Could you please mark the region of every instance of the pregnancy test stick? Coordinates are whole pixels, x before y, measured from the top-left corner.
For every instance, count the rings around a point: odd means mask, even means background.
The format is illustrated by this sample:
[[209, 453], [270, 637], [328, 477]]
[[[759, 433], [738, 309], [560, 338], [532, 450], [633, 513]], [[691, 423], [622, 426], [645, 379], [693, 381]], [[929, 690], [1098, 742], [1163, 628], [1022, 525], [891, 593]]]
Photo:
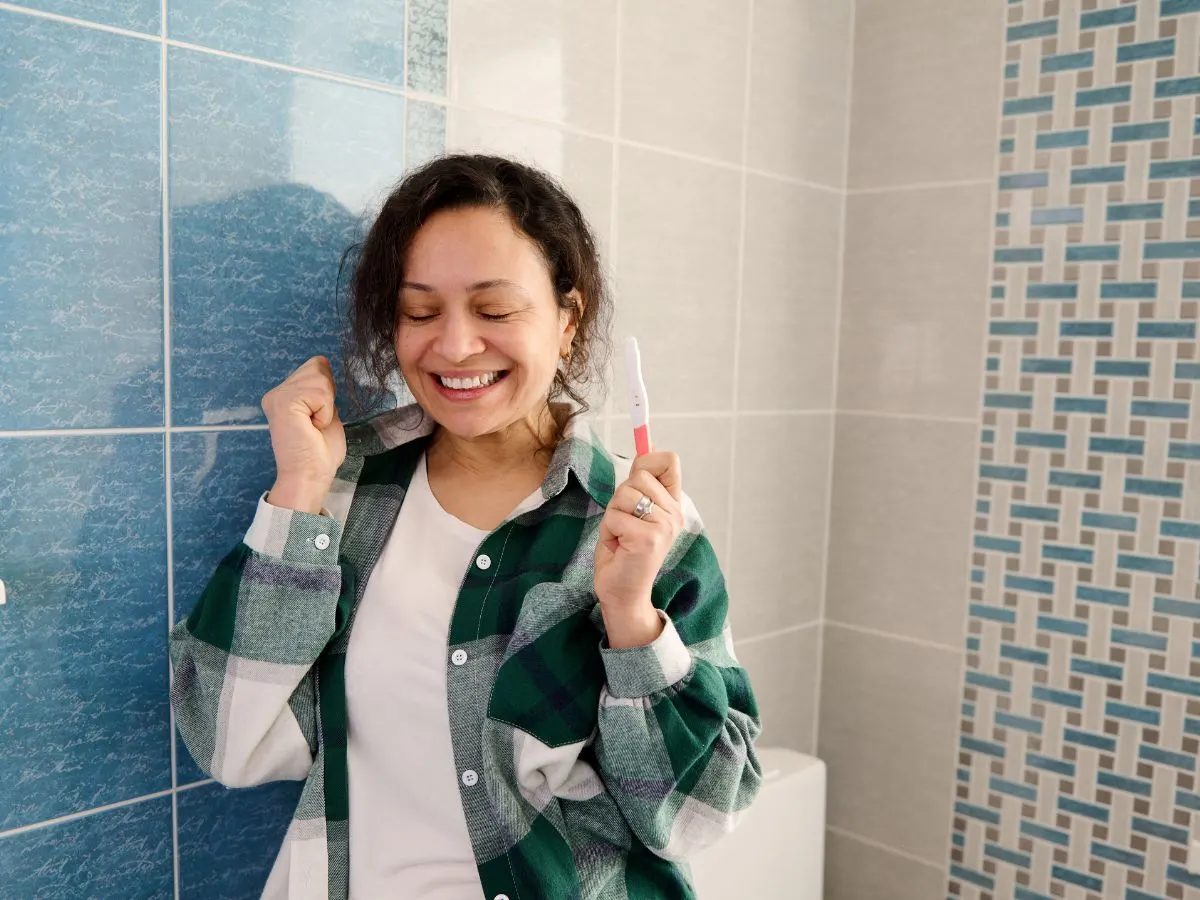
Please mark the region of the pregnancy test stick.
[[646, 389], [642, 374], [640, 354], [636, 338], [628, 337], [625, 342], [627, 373], [636, 456], [640, 456], [649, 453], [651, 449], [649, 426], [649, 410]]

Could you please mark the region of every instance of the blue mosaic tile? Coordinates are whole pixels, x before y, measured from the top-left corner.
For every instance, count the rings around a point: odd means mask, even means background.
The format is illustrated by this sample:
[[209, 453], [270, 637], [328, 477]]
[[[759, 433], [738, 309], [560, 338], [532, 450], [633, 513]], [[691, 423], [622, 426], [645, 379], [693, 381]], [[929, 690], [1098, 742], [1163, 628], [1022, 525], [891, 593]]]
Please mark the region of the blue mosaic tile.
[[1189, 159], [1187, 160], [1177, 160], [1152, 163], [1149, 168], [1149, 178], [1153, 180], [1160, 180], [1176, 178], [1188, 178], [1200, 175], [1200, 160]]
[[180, 50], [169, 55], [171, 150], [172, 342], [172, 421], [174, 425], [263, 423], [261, 396], [312, 355], [323, 354], [333, 359], [336, 378], [342, 378], [338, 348], [339, 322], [335, 285], [342, 254], [362, 234], [363, 212], [401, 175], [405, 108], [403, 97]]
[[237, 2], [214, 3], [209, 0], [172, 0], [168, 6], [168, 33], [172, 39], [267, 61], [402, 86], [404, 73], [405, 7], [403, 0], [319, 0], [302, 4], [289, 0], [257, 0], [253, 3]]
[[1175, 38], [1165, 39], [1133, 44], [1128, 44], [1118, 47], [1116, 60], [1119, 64], [1148, 59], [1167, 58], [1174, 56], [1176, 51]]
[[447, 93], [448, 43], [448, 0], [408, 0], [410, 9], [408, 48], [408, 88], [419, 93], [443, 96]]
[[[1159, 140], [1168, 139], [1170, 132], [1170, 122], [1151, 122], [1114, 125], [1112, 131], [1111, 138], [1114, 143], [1148, 140]], [[1087, 146], [1086, 140], [1079, 146]]]
[[1087, 146], [1089, 139], [1089, 132], [1085, 129], [1060, 132], [1042, 132], [1037, 135], [1035, 141], [1035, 148], [1039, 150], [1083, 147]]
[[170, 796], [166, 796], [0, 838], [0, 896], [14, 900], [77, 900], [118, 900], [170, 898], [173, 894], [172, 812]]
[[444, 154], [446, 141], [446, 106], [420, 101], [410, 101], [407, 106], [406, 167], [411, 169]]
[[166, 534], [163, 436], [151, 434], [107, 437], [7, 438], [0, 450], [0, 525], [6, 536], [0, 547], [0, 571], [6, 580], [8, 600], [0, 612], [0, 832], [170, 788], [169, 715], [167, 693]]
[[0, 357], [5, 363], [0, 391], [0, 429], [21, 429], [163, 425], [162, 199], [160, 145], [160, 47], [155, 43], [0, 10], [4, 50], [0, 55], [0, 96], [5, 97], [0, 125], [0, 296], [22, 300], [0, 304]]
[[1042, 74], [1081, 69], [1091, 68], [1094, 64], [1094, 52], [1089, 50], [1070, 53], [1045, 56], [1041, 58], [1040, 70]]

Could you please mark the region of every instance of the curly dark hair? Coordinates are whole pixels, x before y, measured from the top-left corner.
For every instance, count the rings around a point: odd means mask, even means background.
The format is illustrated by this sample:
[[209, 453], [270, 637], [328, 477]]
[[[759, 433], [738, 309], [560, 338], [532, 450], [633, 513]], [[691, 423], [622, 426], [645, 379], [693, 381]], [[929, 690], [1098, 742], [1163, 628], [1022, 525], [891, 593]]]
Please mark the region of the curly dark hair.
[[[590, 409], [584, 390], [590, 383], [602, 386], [611, 347], [610, 328], [612, 305], [595, 238], [577, 204], [554, 178], [535, 168], [507, 158], [476, 154], [455, 154], [437, 158], [408, 173], [391, 192], [364, 240], [348, 249], [342, 260], [343, 271], [349, 261], [353, 266], [348, 288], [343, 356], [347, 371], [360, 371], [366, 383], [347, 377], [347, 386], [357, 413], [378, 409], [389, 392], [387, 381], [399, 375], [393, 335], [400, 325], [398, 306], [409, 248], [422, 225], [440, 211], [474, 207], [504, 210], [517, 228], [540, 248], [560, 308], [573, 311], [577, 328], [567, 361], [558, 368], [549, 396], [550, 401], [567, 395], [576, 407], [571, 416]], [[569, 295], [574, 289], [582, 299], [582, 310]]]

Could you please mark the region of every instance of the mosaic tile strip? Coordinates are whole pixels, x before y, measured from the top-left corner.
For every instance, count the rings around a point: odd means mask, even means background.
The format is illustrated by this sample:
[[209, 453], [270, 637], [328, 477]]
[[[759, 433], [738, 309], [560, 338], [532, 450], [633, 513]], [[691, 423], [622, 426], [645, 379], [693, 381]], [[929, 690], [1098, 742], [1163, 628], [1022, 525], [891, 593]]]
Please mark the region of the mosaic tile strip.
[[997, 207], [964, 694], [949, 877], [951, 897], [1041, 900], [1052, 897], [1157, 900], [1200, 896], [1200, 877], [1186, 872], [1187, 843], [1200, 835], [1200, 586], [1200, 354], [1196, 347], [1200, 276], [1200, 3], [1192, 0], [1079, 1], [1021, 0], [1008, 4]]

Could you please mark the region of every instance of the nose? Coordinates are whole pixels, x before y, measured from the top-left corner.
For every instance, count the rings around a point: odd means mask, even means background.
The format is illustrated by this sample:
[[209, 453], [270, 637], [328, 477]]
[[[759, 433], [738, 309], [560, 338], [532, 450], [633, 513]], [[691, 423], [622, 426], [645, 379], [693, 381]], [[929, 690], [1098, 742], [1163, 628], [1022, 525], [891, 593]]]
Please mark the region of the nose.
[[464, 311], [455, 310], [445, 312], [442, 318], [442, 326], [438, 335], [436, 346], [437, 351], [447, 362], [460, 363], [482, 352], [486, 346], [474, 316]]

